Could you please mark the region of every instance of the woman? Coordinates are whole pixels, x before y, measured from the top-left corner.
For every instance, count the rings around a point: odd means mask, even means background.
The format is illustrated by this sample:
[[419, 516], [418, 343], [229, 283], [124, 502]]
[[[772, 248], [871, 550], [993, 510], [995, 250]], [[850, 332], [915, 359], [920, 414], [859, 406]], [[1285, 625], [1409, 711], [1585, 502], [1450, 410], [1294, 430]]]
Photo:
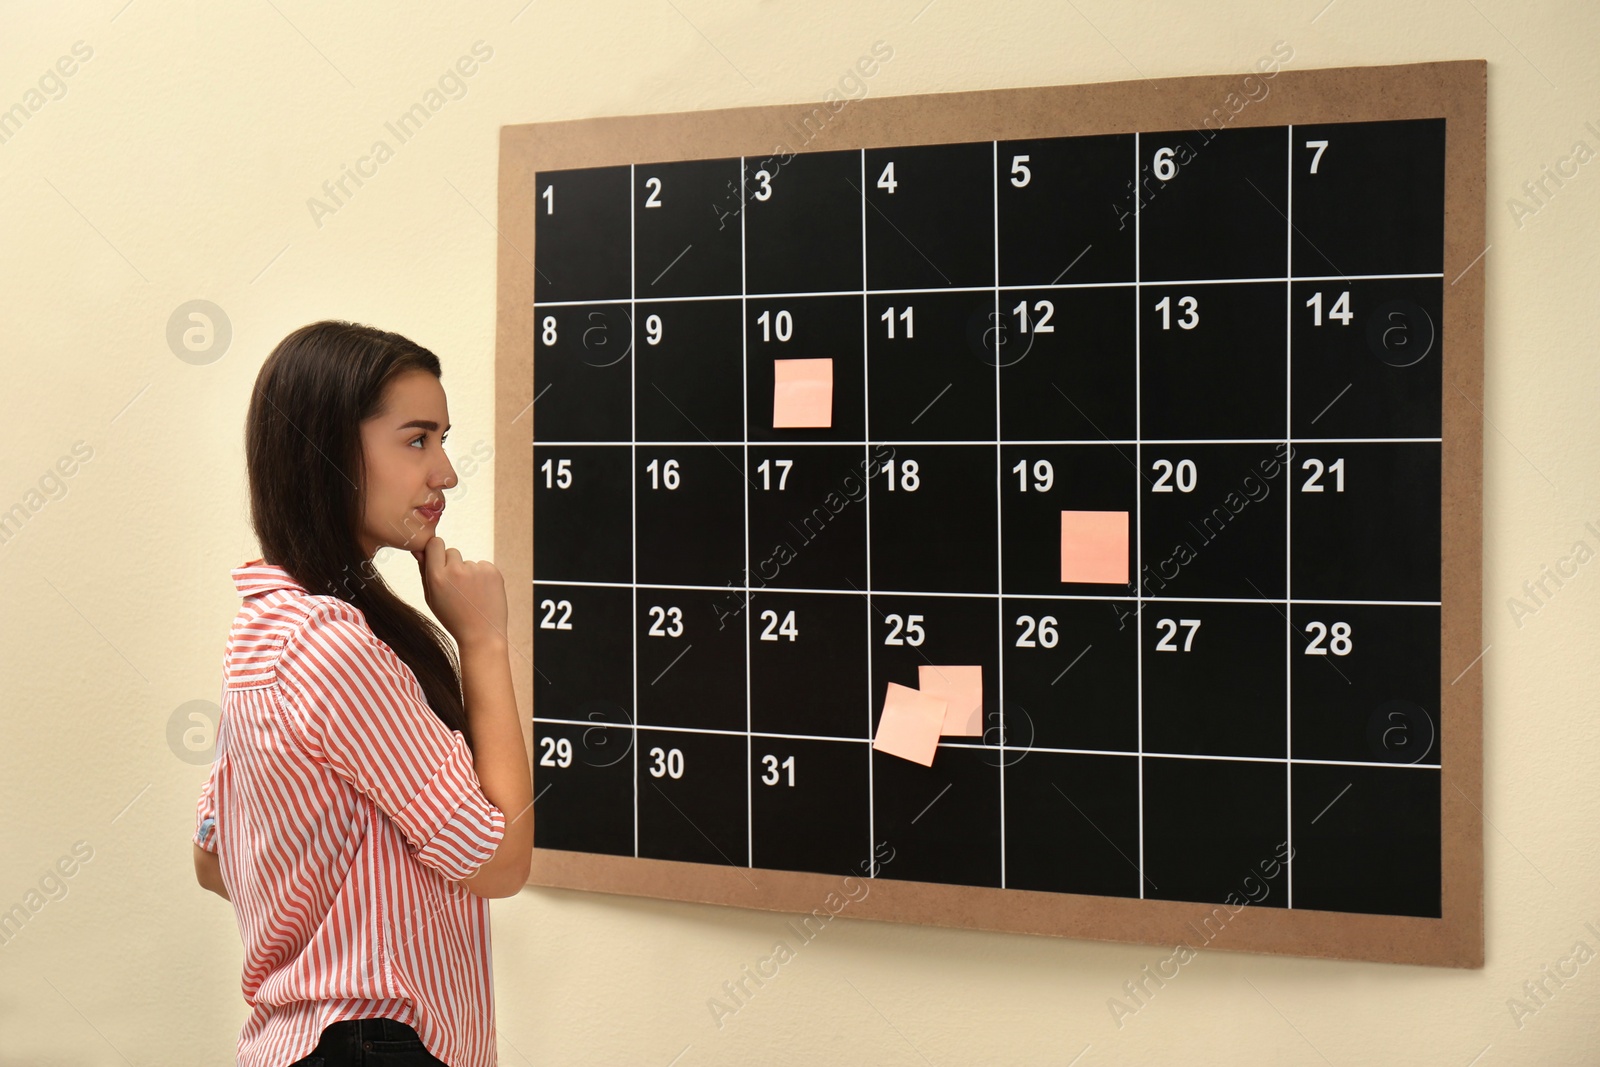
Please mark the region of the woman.
[[[345, 1064], [495, 1066], [488, 898], [514, 895], [526, 881], [533, 847], [530, 768], [510, 678], [504, 581], [493, 563], [466, 561], [434, 534], [455, 474], [442, 446], [449, 423], [437, 356], [399, 335], [341, 321], [302, 326], [279, 342], [259, 372], [247, 419], [246, 448], [252, 519], [263, 556], [231, 571], [242, 602], [228, 638], [216, 758], [197, 805], [194, 861], [200, 884], [232, 901], [244, 945], [243, 994], [253, 1009], [237, 1043], [240, 1067], [334, 1067]], [[428, 607], [460, 647], [388, 589], [370, 561], [385, 546], [408, 550], [417, 559]]]

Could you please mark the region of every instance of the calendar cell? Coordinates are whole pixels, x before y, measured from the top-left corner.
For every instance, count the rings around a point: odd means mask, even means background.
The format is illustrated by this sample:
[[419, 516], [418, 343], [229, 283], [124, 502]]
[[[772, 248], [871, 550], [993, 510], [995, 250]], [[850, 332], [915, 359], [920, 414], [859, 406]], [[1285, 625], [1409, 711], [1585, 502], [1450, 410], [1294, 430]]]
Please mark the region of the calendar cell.
[[1005, 440], [1079, 441], [1132, 440], [1136, 435], [1136, 398], [1135, 289], [1130, 287], [1008, 291], [1001, 294], [1000, 337], [1000, 433]]
[[994, 350], [999, 336], [993, 292], [873, 295], [867, 301], [869, 432], [873, 440], [938, 441], [994, 441], [996, 425], [996, 374]]
[[868, 493], [872, 588], [894, 591], [997, 593], [996, 454], [994, 447], [947, 445], [882, 446], [873, 453], [874, 466]]
[[765, 868], [860, 876], [862, 860], [871, 855], [869, 815], [871, 797], [868, 784], [869, 752], [862, 742], [824, 741], [753, 737], [750, 767], [754, 865]]
[[878, 877], [966, 885], [998, 886], [1001, 882], [1000, 770], [993, 754], [979, 749], [942, 744], [932, 767], [925, 767], [876, 751], [872, 753], [874, 835], [892, 849], [892, 859], [885, 864]]
[[634, 292], [635, 299], [703, 295], [738, 294], [742, 291], [741, 232], [737, 222], [741, 174], [739, 158], [639, 164], [633, 168]]
[[1285, 654], [1288, 621], [1281, 604], [1161, 600], [1143, 604], [1142, 649], [1143, 746], [1146, 752], [1192, 755], [1241, 756], [1283, 759], [1287, 757], [1285, 699], [1287, 688]]
[[1316, 438], [1382, 437], [1440, 437], [1442, 422], [1442, 280], [1435, 278], [1293, 283], [1290, 304], [1292, 339], [1292, 411], [1294, 436]]
[[650, 584], [715, 586], [742, 585], [745, 568], [744, 537], [744, 484], [742, 446], [675, 445], [638, 447], [634, 460], [638, 582]]
[[1292, 259], [1295, 276], [1441, 272], [1443, 259], [1445, 124], [1444, 118], [1301, 125], [1293, 126], [1293, 214], [1295, 225]]
[[864, 157], [867, 288], [872, 290], [938, 288], [995, 284], [994, 183], [992, 141], [868, 149]]
[[[751, 442], [784, 441], [863, 441], [865, 433], [865, 386], [861, 297], [808, 297], [804, 298], [752, 299], [746, 302], [745, 325], [748, 437]], [[832, 359], [831, 425], [824, 427], [775, 426], [774, 362], [793, 359]]]
[[1292, 605], [1291, 710], [1291, 749], [1294, 758], [1406, 764], [1437, 764], [1442, 747], [1440, 732], [1440, 607], [1301, 603]]
[[1283, 908], [1288, 906], [1288, 873], [1284, 865], [1289, 856], [1288, 828], [1286, 766], [1283, 762], [1250, 762], [1213, 759], [1146, 758], [1143, 762], [1145, 896], [1151, 898]]
[[1161, 444], [1142, 446], [1142, 547], [1141, 586], [1145, 595], [1179, 597], [1284, 598], [1286, 561], [1285, 499], [1288, 481], [1283, 460], [1288, 454], [1288, 444]]
[[534, 228], [537, 266], [534, 283], [534, 302], [626, 299], [630, 296], [629, 273], [631, 253], [628, 210], [629, 166], [618, 166], [541, 172], [535, 176]]
[[999, 744], [998, 627], [996, 598], [936, 596], [891, 596], [874, 594], [871, 599], [872, 621], [871, 667], [872, 729], [876, 733], [889, 682], [918, 689], [921, 666], [977, 666], [982, 667], [984, 736], [958, 738], [963, 743]]
[[639, 589], [634, 623], [637, 655], [638, 722], [647, 725], [742, 731], [748, 729], [745, 636], [743, 625], [727, 623], [743, 611], [743, 593], [653, 587]]
[[1140, 164], [1137, 188], [1141, 250], [1140, 275], [1144, 281], [1233, 278], [1285, 278], [1288, 241], [1288, 144], [1285, 126], [1222, 129], [1207, 128], [1140, 134]]
[[1441, 914], [1441, 771], [1422, 767], [1361, 767], [1295, 763], [1293, 770], [1293, 907], [1298, 908], [1440, 918]]
[[748, 158], [745, 163], [745, 286], [749, 294], [860, 291], [862, 287], [862, 200], [860, 188], [861, 158], [860, 151], [830, 151]]
[[1123, 756], [1030, 752], [1005, 768], [1006, 886], [1012, 888], [1121, 897], [1139, 897], [1138, 758]]
[[533, 726], [535, 799], [533, 816], [536, 847], [618, 855], [634, 855], [632, 729], [628, 727], [550, 723], [535, 719]]
[[622, 446], [533, 445], [534, 480], [533, 490], [534, 580], [553, 581], [629, 582], [632, 575], [632, 518], [629, 446]]
[[739, 300], [640, 302], [635, 309], [637, 366], [634, 376], [634, 431], [638, 441], [689, 442], [737, 442], [743, 439], [744, 411], [741, 307]]
[[[1130, 195], [1135, 169], [1134, 138], [1130, 133], [1082, 137], [1050, 138], [999, 142], [997, 159], [999, 269], [1001, 285], [1049, 285], [1132, 281], [1134, 277], [1134, 211]], [[1081, 210], [1061, 211], [1062, 204], [1081, 205]]]
[[[1135, 591], [1135, 539], [1138, 528], [1138, 490], [1133, 446], [1107, 445], [1003, 445], [1000, 451], [1002, 530], [1002, 563], [1004, 590], [1009, 593], [1088, 595], [1133, 595]], [[1126, 535], [1118, 539], [1125, 558], [1127, 580], [1118, 584], [1063, 581], [1062, 511], [1126, 512]]]
[[1296, 599], [1436, 601], [1440, 600], [1441, 488], [1440, 445], [1436, 442], [1404, 443], [1295, 443], [1292, 465], [1292, 592]]
[[582, 305], [535, 308], [534, 340], [535, 434], [544, 441], [627, 442], [631, 434], [629, 400], [630, 380], [634, 372], [631, 356], [632, 328], [627, 305]]
[[1187, 440], [1283, 438], [1287, 435], [1285, 285], [1278, 283], [1148, 286], [1141, 290], [1140, 381], [1140, 421], [1143, 440]]
[[756, 591], [750, 597], [749, 633], [752, 729], [758, 732], [861, 739], [870, 739], [869, 652], [865, 642], [870, 631], [866, 594], [781, 593]]
[[632, 672], [617, 671], [614, 664], [633, 661], [633, 592], [630, 588], [561, 585], [535, 581], [534, 586], [534, 647], [539, 668], [534, 677], [534, 716], [624, 726], [632, 724]]
[[1137, 604], [1133, 601], [1005, 598], [1002, 603], [1006, 744], [1116, 752], [1137, 752], [1139, 716]]
[[744, 771], [749, 740], [743, 736], [646, 729], [638, 731], [635, 787], [637, 792], [639, 856], [643, 857], [746, 867], [748, 863], [748, 780]]
[[749, 554], [752, 583], [778, 587], [841, 590], [866, 590], [867, 451], [860, 446], [768, 445], [749, 448]]

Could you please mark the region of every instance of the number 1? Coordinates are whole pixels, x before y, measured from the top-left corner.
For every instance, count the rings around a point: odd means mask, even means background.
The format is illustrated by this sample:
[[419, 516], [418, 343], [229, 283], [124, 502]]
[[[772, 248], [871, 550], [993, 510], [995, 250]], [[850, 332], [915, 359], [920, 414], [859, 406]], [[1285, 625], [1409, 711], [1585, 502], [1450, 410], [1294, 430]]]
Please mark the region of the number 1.
[[[899, 318], [905, 323], [905, 338], [910, 339], [914, 338], [914, 329], [913, 308], [908, 306], [901, 312]], [[894, 322], [895, 308], [891, 306], [880, 316], [880, 320], [887, 323], [887, 339], [895, 339], [895, 327]]]

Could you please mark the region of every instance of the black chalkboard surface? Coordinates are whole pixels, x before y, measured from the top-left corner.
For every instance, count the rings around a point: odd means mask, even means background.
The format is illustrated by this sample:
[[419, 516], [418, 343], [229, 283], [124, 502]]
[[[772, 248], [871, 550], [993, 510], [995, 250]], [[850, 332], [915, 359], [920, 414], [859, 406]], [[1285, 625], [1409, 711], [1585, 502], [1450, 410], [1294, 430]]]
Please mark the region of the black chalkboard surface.
[[[1472, 763], [1457, 782], [1477, 788], [1478, 708], [1445, 709], [1478, 610], [1446, 595], [1477, 584], [1477, 429], [1450, 435], [1456, 390], [1482, 376], [1472, 317], [1452, 279], [1472, 255], [1446, 239], [1449, 210], [1483, 213], [1446, 192], [1481, 169], [1481, 100], [1457, 114], [1430, 102], [1331, 122], [1310, 77], [1297, 97], [1284, 71], [1257, 123], [1177, 125], [1166, 93], [1133, 128], [1037, 135], [958, 122], [959, 138], [870, 123], [813, 151], [715, 152], [726, 136], [657, 150], [598, 147], [518, 161], [513, 219], [533, 236], [518, 335], [531, 341], [531, 462], [515, 506], [531, 509], [530, 633], [536, 856], [561, 857], [564, 883], [782, 908], [845, 876], [904, 889], [879, 917], [1082, 934], [1058, 908], [1088, 907], [1095, 936], [1118, 936], [1119, 907], [1175, 902], [1174, 917], [1247, 903], [1256, 934], [1230, 947], [1471, 964], [1471, 936], [1381, 922], [1446, 919], [1448, 752]], [[929, 766], [875, 747], [891, 683], [915, 689], [939, 664], [981, 668], [979, 728], [938, 738]], [[1319, 913], [1318, 935], [1297, 941], [1292, 915]], [[1025, 898], [1016, 924], [991, 914]]]

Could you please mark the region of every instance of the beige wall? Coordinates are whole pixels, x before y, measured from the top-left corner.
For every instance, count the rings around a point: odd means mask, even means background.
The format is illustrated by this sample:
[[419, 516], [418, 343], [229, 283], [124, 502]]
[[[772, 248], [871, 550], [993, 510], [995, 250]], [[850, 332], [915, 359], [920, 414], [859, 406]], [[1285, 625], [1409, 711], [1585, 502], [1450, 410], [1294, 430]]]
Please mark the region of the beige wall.
[[[407, 333], [443, 355], [457, 457], [478, 456], [444, 531], [471, 557], [491, 554], [496, 132], [505, 123], [819, 99], [877, 39], [895, 50], [869, 87], [878, 95], [1246, 71], [1279, 40], [1294, 48], [1290, 69], [1486, 56], [1490, 90], [1485, 498], [1485, 723], [1487, 967], [1476, 972], [1204, 952], [1119, 1029], [1107, 1002], [1170, 949], [851, 922], [834, 923], [719, 1030], [706, 1002], [782, 936], [782, 915], [533, 889], [493, 905], [501, 1061], [506, 1064], [967, 1063], [1414, 1064], [1579, 1064], [1600, 1054], [1600, 963], [1585, 963], [1519, 1025], [1507, 1002], [1582, 943], [1600, 951], [1600, 890], [1595, 654], [1600, 564], [1584, 563], [1552, 596], [1526, 600], [1522, 586], [1585, 545], [1600, 551], [1600, 453], [1594, 412], [1600, 163], [1585, 165], [1530, 215], [1507, 202], [1582, 141], [1600, 150], [1599, 10], [1575, 1], [1538, 10], [1500, 0], [1403, 4], [1358, 0], [1174, 5], [936, 0], [817, 4], [496, 0], [444, 15], [427, 4], [101, 2], [0, 5], [0, 106], [41, 104], [0, 146], [0, 314], [6, 444], [0, 452], [0, 512], [21, 503], [28, 517], [0, 548], [0, 799], [0, 909], [42, 904], [0, 949], [0, 1065], [222, 1064], [247, 1012], [239, 992], [240, 945], [229, 906], [194, 886], [188, 837], [205, 763], [185, 759], [186, 703], [218, 698], [221, 643], [236, 602], [227, 570], [255, 553], [244, 498], [241, 430], [250, 384], [267, 350], [291, 328], [319, 317], [347, 317]], [[493, 57], [335, 212], [314, 218], [307, 204], [480, 39]], [[215, 302], [232, 325], [228, 349], [200, 366], [178, 359], [166, 339], [169, 316], [195, 298]], [[414, 569], [403, 557], [384, 570], [419, 604]]]

